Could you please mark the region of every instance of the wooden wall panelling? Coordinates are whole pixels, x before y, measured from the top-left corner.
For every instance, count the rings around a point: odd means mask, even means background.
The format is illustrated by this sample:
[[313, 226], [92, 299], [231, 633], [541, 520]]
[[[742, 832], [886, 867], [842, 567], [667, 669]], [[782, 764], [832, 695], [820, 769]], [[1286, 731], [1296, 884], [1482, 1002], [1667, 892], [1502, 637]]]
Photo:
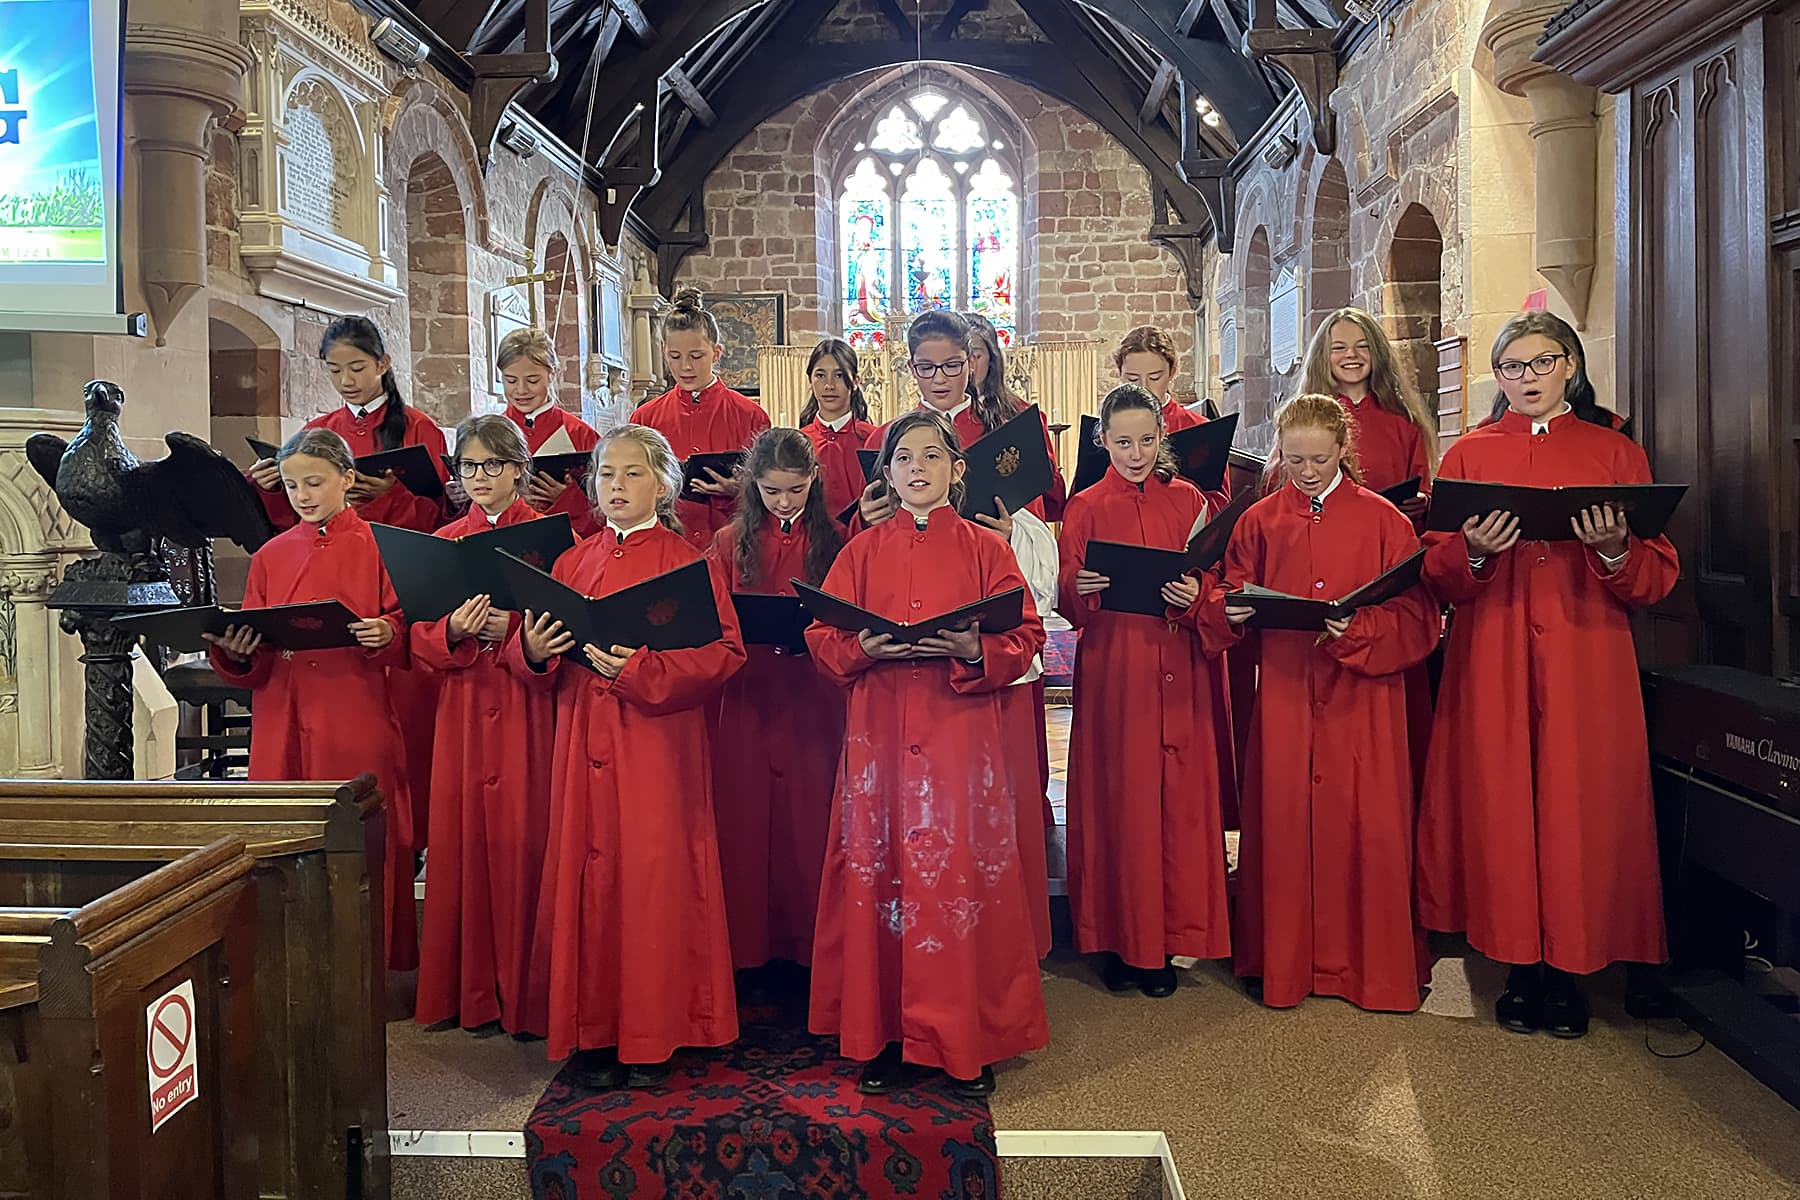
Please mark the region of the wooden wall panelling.
[[1437, 385], [1434, 403], [1439, 432], [1445, 447], [1470, 425], [1467, 360], [1467, 338], [1457, 337], [1436, 341], [1435, 346], [1437, 354]]

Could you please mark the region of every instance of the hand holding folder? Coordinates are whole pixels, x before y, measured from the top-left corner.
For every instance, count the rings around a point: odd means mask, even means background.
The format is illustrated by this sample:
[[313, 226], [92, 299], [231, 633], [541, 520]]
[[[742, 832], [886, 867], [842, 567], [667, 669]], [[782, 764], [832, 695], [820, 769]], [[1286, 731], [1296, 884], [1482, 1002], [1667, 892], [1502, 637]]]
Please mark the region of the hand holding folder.
[[353, 647], [359, 644], [352, 626], [363, 622], [337, 599], [232, 611], [215, 605], [166, 609], [113, 619], [114, 626], [179, 653], [205, 652], [210, 644], [204, 635], [223, 636], [230, 628], [250, 628], [260, 634], [264, 645], [277, 650], [308, 651]]
[[575, 543], [568, 515], [560, 513], [453, 540], [377, 523], [371, 527], [384, 564], [408, 619], [415, 622], [439, 621], [475, 595], [488, 595], [496, 609], [512, 610], [518, 607], [495, 551], [505, 551], [533, 566], [546, 570]]
[[959, 511], [966, 518], [982, 515], [997, 517], [1002, 503], [1008, 513], [1018, 512], [1050, 490], [1055, 474], [1045, 442], [1041, 412], [1034, 404], [965, 448], [964, 501]]
[[[1239, 421], [1239, 414], [1231, 413], [1221, 418], [1167, 434], [1165, 440], [1176, 462], [1179, 474], [1203, 492], [1220, 491], [1224, 485], [1233, 440]], [[1097, 416], [1083, 415], [1080, 421], [1076, 475], [1070, 489], [1071, 496], [1100, 481], [1110, 464], [1110, 454], [1097, 440], [1099, 425]]]
[[1394, 599], [1418, 584], [1425, 551], [1420, 550], [1348, 595], [1332, 600], [1299, 597], [1255, 585], [1247, 585], [1224, 596], [1226, 605], [1248, 607], [1255, 611], [1246, 623], [1252, 628], [1303, 631], [1324, 631], [1327, 621], [1350, 617], [1357, 609]]
[[717, 486], [710, 472], [727, 479], [731, 478], [741, 463], [746, 451], [735, 451], [694, 453], [684, 460], [681, 499], [696, 502], [705, 502], [716, 497], [698, 489], [697, 484]]
[[575, 639], [565, 657], [588, 670], [598, 670], [582, 650], [591, 644], [604, 652], [619, 646], [661, 651], [696, 648], [718, 640], [723, 634], [707, 564], [700, 559], [601, 598], [590, 598], [505, 550], [494, 550], [516, 607], [537, 614], [550, 614]]
[[965, 630], [978, 622], [982, 633], [1008, 632], [1023, 622], [1024, 591], [1017, 587], [932, 617], [909, 623], [893, 621], [797, 579], [791, 579], [800, 600], [816, 621], [856, 635], [866, 630], [876, 635], [887, 634], [894, 642], [908, 644], [920, 638], [935, 636], [942, 630]]
[[1519, 519], [1521, 541], [1577, 540], [1573, 522], [1579, 513], [1592, 507], [1610, 505], [1623, 514], [1633, 535], [1646, 540], [1661, 535], [1688, 486], [1684, 484], [1618, 484], [1541, 487], [1439, 478], [1434, 485], [1425, 525], [1428, 530], [1459, 531], [1470, 518], [1484, 518], [1494, 512], [1510, 513]]
[[789, 653], [808, 654], [803, 634], [812, 619], [798, 597], [793, 596], [753, 593], [733, 593], [733, 602], [744, 642], [748, 645], [768, 645]]

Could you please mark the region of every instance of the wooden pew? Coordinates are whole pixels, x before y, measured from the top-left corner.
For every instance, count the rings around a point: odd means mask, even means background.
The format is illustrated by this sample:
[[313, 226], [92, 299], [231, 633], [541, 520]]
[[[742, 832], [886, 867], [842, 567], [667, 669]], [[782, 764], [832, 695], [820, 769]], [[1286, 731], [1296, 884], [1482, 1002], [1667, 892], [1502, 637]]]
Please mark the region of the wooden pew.
[[260, 1195], [288, 1200], [386, 1200], [390, 1196], [380, 874], [368, 866], [383, 861], [382, 799], [370, 775], [345, 783], [0, 781], [0, 905], [77, 906], [223, 835], [241, 837], [255, 860], [258, 954], [256, 1067], [259, 1094], [238, 1116], [255, 1122]]
[[[226, 838], [191, 853], [78, 908], [0, 907], [0, 1111], [14, 1118], [0, 1122], [0, 1194], [42, 1200], [159, 1200], [180, 1197], [256, 1200], [256, 1140], [240, 1118], [254, 1101], [255, 941], [254, 863], [240, 839]], [[153, 1063], [162, 1070], [153, 1100]]]

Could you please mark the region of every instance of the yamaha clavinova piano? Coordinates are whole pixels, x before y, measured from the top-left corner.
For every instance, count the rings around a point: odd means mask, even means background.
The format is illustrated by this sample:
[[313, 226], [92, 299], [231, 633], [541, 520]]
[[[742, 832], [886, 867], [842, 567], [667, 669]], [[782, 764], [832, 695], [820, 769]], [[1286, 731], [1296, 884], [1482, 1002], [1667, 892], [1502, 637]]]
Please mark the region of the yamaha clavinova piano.
[[1800, 962], [1800, 687], [1728, 667], [1690, 666], [1643, 672], [1671, 959], [1663, 978], [1673, 1011], [1790, 1103], [1800, 1107], [1800, 1022], [1792, 998], [1746, 967], [1749, 956], [1791, 967]]

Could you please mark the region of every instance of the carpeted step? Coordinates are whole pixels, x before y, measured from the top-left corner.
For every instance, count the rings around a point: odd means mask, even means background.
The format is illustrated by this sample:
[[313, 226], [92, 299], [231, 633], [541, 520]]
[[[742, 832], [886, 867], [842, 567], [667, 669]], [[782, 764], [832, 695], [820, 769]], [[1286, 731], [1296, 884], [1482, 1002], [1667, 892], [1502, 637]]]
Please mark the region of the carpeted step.
[[1162, 1163], [1159, 1158], [1015, 1157], [1000, 1158], [1001, 1197], [1005, 1200], [1068, 1200], [1077, 1196], [1084, 1200], [1162, 1200], [1166, 1193]]
[[425, 1157], [396, 1156], [391, 1160], [392, 1200], [532, 1200], [524, 1159], [516, 1158]]

